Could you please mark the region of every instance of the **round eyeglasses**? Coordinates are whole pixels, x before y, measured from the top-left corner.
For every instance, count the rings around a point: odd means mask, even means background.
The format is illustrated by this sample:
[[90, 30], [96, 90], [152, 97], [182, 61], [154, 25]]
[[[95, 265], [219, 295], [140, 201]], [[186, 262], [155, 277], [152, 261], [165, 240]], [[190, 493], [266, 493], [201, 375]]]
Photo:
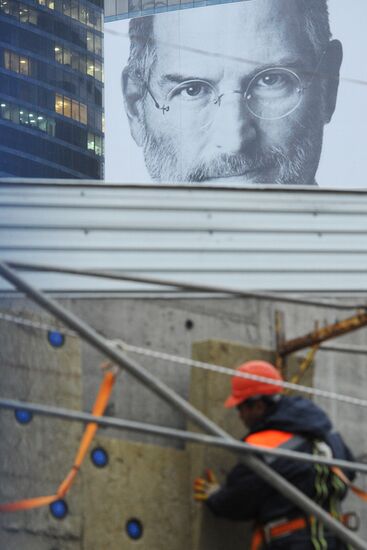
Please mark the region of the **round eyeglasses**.
[[303, 86], [300, 77], [291, 69], [280, 67], [264, 69], [255, 75], [249, 82], [245, 90], [236, 90], [220, 93], [216, 87], [206, 80], [198, 79], [187, 80], [180, 83], [167, 93], [162, 103], [159, 103], [148, 85], [147, 90], [154, 102], [156, 108], [161, 110], [163, 114], [171, 124], [181, 127], [186, 126], [196, 126], [202, 128], [211, 124], [221, 103], [224, 96], [230, 94], [238, 94], [251, 114], [259, 119], [270, 120], [282, 119], [295, 111], [301, 102], [306, 86]]

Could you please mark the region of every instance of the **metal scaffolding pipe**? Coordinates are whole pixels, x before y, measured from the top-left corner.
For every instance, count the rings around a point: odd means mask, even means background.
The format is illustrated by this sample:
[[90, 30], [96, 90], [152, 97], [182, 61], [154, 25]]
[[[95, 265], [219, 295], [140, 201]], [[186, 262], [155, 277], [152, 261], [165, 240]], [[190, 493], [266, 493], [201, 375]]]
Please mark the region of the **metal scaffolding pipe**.
[[367, 347], [350, 344], [351, 345], [345, 344], [341, 345], [337, 344], [335, 345], [322, 345], [319, 347], [319, 351], [330, 352], [344, 353], [351, 354], [359, 354], [363, 355], [367, 354]]
[[299, 350], [317, 345], [325, 341], [351, 332], [359, 329], [367, 325], [367, 312], [366, 311], [355, 314], [355, 316], [345, 319], [324, 327], [318, 328], [304, 336], [281, 342], [278, 348], [278, 352], [281, 357], [284, 357]]
[[[62, 321], [65, 325], [74, 330], [86, 341], [120, 367], [124, 368], [132, 375], [169, 403], [175, 407], [195, 423], [210, 434], [218, 436], [227, 441], [236, 441], [221, 428], [148, 371], [123, 353], [111, 347], [105, 339], [89, 326], [72, 313], [68, 311], [59, 304], [28, 283], [5, 264], [0, 262], [0, 274], [7, 280], [41, 306]], [[242, 461], [260, 477], [307, 514], [313, 515], [317, 518], [343, 541], [354, 546], [357, 550], [367, 550], [367, 544], [305, 495], [298, 489], [255, 456], [244, 456]]]
[[120, 281], [124, 280], [129, 281], [147, 284], [153, 284], [161, 286], [170, 286], [185, 290], [197, 292], [204, 292], [226, 294], [238, 296], [245, 298], [252, 298], [307, 306], [326, 307], [343, 310], [367, 309], [367, 304], [341, 304], [312, 300], [306, 300], [267, 293], [249, 292], [229, 287], [199, 283], [193, 283], [149, 276], [143, 276], [130, 273], [122, 273], [113, 271], [70, 268], [44, 264], [38, 264], [12, 261], [6, 263], [10, 266], [19, 269], [46, 272], [51, 272], [100, 278], [105, 278]]
[[233, 441], [226, 441], [221, 438], [193, 432], [180, 430], [163, 426], [116, 418], [96, 416], [89, 413], [52, 406], [0, 398], [0, 409], [17, 410], [25, 410], [39, 415], [71, 421], [87, 423], [94, 423], [106, 428], [113, 428], [166, 437], [173, 439], [212, 446], [234, 451], [239, 454], [259, 454], [294, 460], [298, 462], [303, 462], [315, 464], [323, 464], [332, 467], [337, 467], [351, 471], [367, 474], [367, 464], [323, 457], [285, 449], [275, 449], [259, 446], [254, 447], [244, 442]]

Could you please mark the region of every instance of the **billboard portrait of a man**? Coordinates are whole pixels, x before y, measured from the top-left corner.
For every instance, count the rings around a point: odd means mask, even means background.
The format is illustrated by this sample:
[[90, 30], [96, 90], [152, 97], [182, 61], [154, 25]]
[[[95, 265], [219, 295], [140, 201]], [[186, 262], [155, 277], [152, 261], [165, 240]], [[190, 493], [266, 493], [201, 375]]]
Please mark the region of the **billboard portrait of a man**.
[[151, 182], [178, 183], [279, 184], [316, 185], [325, 129], [333, 117], [338, 94], [339, 76], [343, 55], [341, 41], [332, 38], [327, 0], [248, 0], [230, 4], [175, 11], [132, 19], [129, 24], [129, 56], [122, 73], [122, 87], [124, 106], [132, 138], [141, 151]]

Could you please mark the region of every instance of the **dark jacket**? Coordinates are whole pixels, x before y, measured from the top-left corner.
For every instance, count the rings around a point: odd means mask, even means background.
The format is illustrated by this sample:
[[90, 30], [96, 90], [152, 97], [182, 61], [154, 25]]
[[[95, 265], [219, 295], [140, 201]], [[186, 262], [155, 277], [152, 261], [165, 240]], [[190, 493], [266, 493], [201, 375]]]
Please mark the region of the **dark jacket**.
[[[220, 490], [212, 495], [206, 502], [213, 513], [219, 516], [234, 520], [256, 520], [257, 524], [263, 525], [281, 518], [293, 518], [305, 515], [302, 511], [280, 494], [243, 464], [239, 462], [230, 472], [225, 483]], [[353, 461], [353, 456], [338, 433], [333, 431], [330, 420], [322, 410], [310, 401], [301, 397], [292, 397], [282, 396], [279, 402], [275, 404], [267, 415], [251, 431], [248, 435], [266, 430], [279, 430], [292, 433], [301, 437], [297, 439], [297, 447], [292, 449], [302, 452], [313, 453], [315, 441], [324, 441], [331, 448], [334, 457]], [[318, 497], [315, 486], [316, 476], [316, 469], [313, 464], [293, 461], [289, 459], [271, 457], [263, 458], [271, 467], [316, 502]], [[309, 536], [304, 531], [295, 534], [290, 537], [280, 539], [268, 548], [292, 548], [291, 539], [295, 541], [301, 538], [300, 546], [293, 546], [300, 550], [312, 548], [309, 543]], [[340, 548], [333, 537], [326, 534], [328, 542], [328, 549]], [[329, 506], [328, 501], [319, 502], [326, 510]], [[342, 488], [338, 497], [339, 501], [345, 494]], [[351, 473], [345, 472], [349, 477]], [[327, 469], [330, 479], [331, 475]]]

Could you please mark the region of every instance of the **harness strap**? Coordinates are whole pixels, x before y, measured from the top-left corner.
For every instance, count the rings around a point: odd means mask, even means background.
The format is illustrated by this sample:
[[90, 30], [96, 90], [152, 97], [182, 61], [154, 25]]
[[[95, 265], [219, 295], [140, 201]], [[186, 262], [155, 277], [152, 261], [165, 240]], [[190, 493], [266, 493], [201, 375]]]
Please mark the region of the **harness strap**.
[[[315, 522], [315, 517], [313, 516], [308, 517], [310, 518], [300, 517], [289, 520], [285, 518], [275, 521], [269, 523], [264, 526], [258, 526], [254, 531], [252, 537], [250, 550], [261, 550], [262, 545], [271, 543], [272, 540], [278, 538], [291, 534], [294, 532], [310, 527], [312, 531], [312, 526]], [[349, 514], [345, 514], [340, 517], [340, 522], [349, 527]]]
[[270, 543], [272, 539], [287, 535], [299, 530], [305, 529], [307, 526], [307, 520], [303, 517], [290, 520], [285, 519], [269, 523], [263, 527], [259, 527], [254, 531], [251, 542], [251, 550], [260, 550], [261, 546], [266, 543]]

